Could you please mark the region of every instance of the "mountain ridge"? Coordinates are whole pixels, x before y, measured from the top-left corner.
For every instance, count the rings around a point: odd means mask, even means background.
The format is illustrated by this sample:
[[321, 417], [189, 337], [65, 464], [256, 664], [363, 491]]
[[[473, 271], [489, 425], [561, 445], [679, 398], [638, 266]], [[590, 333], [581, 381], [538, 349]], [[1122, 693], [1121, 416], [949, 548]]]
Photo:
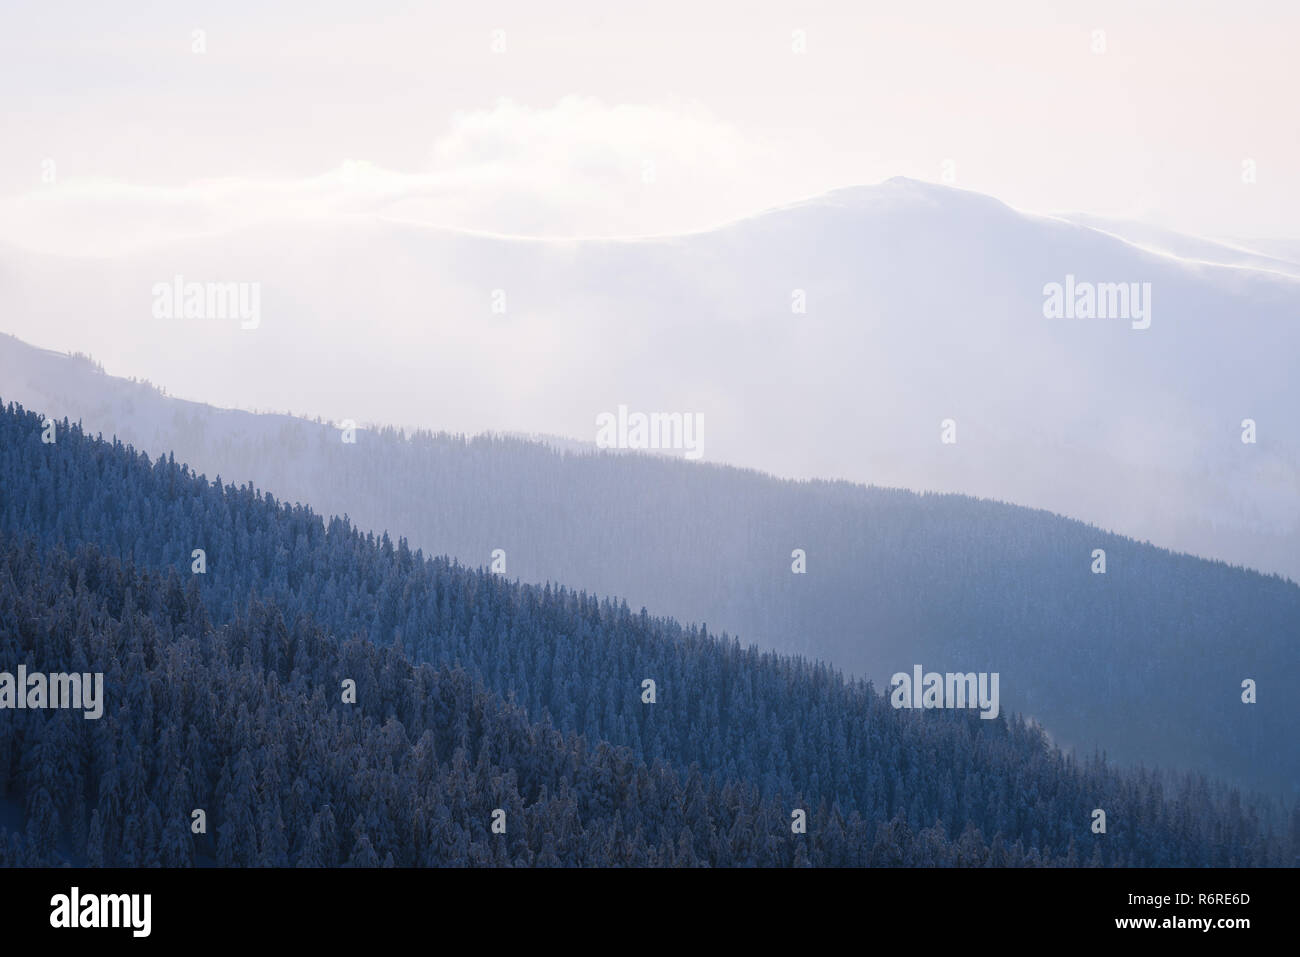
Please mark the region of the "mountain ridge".
[[[144, 386], [104, 377], [83, 360], [78, 376], [50, 366], [34, 371], [34, 381], [84, 395], [46, 408], [156, 455], [174, 455], [205, 474], [246, 483], [351, 519], [362, 528], [406, 537], [416, 545], [481, 568], [501, 547], [510, 577], [577, 587], [718, 628], [768, 649], [806, 655], [879, 683], [919, 662], [1002, 673], [1006, 706], [1035, 717], [1066, 748], [1103, 747], [1118, 759], [1216, 771], [1227, 778], [1293, 789], [1300, 777], [1285, 761], [1259, 766], [1250, 758], [1283, 733], [1291, 706], [1275, 699], [1258, 714], [1240, 703], [1228, 677], [1267, 674], [1284, 685], [1296, 667], [1286, 642], [1300, 616], [1300, 587], [1279, 577], [1182, 554], [1071, 519], [998, 501], [824, 481], [781, 480], [756, 471], [628, 453], [565, 452], [520, 439], [363, 429], [349, 446], [334, 425], [176, 404]], [[10, 402], [20, 381], [0, 338], [0, 398]], [[1210, 662], [1218, 687], [1209, 703], [1184, 699], [1179, 687], [1203, 685]], [[1095, 548], [1105, 548], [1110, 566], [1104, 576], [1089, 571]], [[791, 549], [806, 550], [807, 574], [791, 574]]]

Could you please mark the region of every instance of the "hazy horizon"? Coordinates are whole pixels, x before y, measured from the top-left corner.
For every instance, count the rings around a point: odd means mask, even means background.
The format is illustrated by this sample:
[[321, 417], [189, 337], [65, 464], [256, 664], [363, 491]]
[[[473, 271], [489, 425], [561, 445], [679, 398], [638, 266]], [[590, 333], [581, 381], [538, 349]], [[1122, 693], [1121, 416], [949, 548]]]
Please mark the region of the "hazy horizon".
[[659, 235], [691, 232], [834, 190], [904, 176], [990, 194], [1021, 210], [1117, 217], [1213, 238], [1295, 240], [1300, 203], [1300, 143], [1285, 121], [1292, 99], [1290, 38], [1300, 26], [1300, 10], [1281, 2], [1243, 3], [1224, 16], [1212, 3], [1181, 3], [1174, 22], [1155, 4], [1014, 2], [979, 10], [947, 0], [900, 11], [883, 5], [670, 4], [591, 17], [585, 3], [561, 3], [540, 11], [512, 2], [433, 11], [380, 2], [359, 11], [342, 4], [286, 5], [271, 13], [246, 2], [108, 10], [59, 1], [11, 13], [0, 47], [0, 112], [6, 116], [7, 149], [0, 159], [0, 240], [50, 252], [101, 252], [268, 222], [378, 214], [455, 228], [549, 237]]

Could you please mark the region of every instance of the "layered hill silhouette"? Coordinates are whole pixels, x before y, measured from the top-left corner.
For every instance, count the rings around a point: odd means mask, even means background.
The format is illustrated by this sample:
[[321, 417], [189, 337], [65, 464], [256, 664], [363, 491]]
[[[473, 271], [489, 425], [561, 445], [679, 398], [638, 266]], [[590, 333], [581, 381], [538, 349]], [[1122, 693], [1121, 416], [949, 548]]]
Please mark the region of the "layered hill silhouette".
[[[1018, 717], [894, 710], [869, 684], [847, 680], [827, 666], [769, 653], [563, 588], [525, 586], [450, 562], [244, 488], [198, 477], [186, 467], [87, 435], [11, 404], [0, 413], [0, 647], [6, 660], [49, 671], [104, 672], [105, 717], [88, 722], [78, 711], [27, 710], [0, 724], [0, 795], [23, 808], [24, 821], [0, 851], [10, 863], [218, 864], [969, 864], [1226, 865], [1291, 863], [1299, 835], [1276, 802], [1247, 797], [1198, 776], [1115, 770], [1103, 760], [1065, 757]], [[206, 810], [209, 830], [196, 838], [189, 829], [195, 808]], [[1090, 829], [1099, 808], [1108, 814], [1105, 834]], [[789, 825], [797, 810], [806, 814], [806, 835]], [[646, 678], [657, 680], [656, 701], [643, 697]]]
[[[6, 330], [40, 346], [92, 354], [115, 373], [152, 380], [177, 393], [217, 404], [467, 433], [515, 431], [593, 440], [597, 415], [618, 408], [704, 415], [704, 459], [796, 478], [823, 478], [994, 498], [1046, 509], [1180, 550], [1300, 579], [1300, 438], [1293, 421], [1298, 399], [1293, 357], [1300, 353], [1300, 279], [1295, 261], [1129, 225], [1028, 215], [981, 194], [898, 179], [836, 191], [697, 234], [624, 240], [519, 239], [378, 219], [280, 224], [85, 260], [7, 250], [0, 257], [0, 309]], [[176, 280], [259, 283], [260, 313], [254, 330], [236, 320], [165, 318], [154, 315], [153, 289]], [[1130, 318], [1047, 318], [1045, 289], [1052, 284], [1149, 286], [1149, 327], [1136, 330]], [[955, 421], [957, 444], [940, 443], [940, 422]], [[1255, 422], [1255, 443], [1241, 442], [1246, 419]]]
[[[222, 410], [165, 397], [150, 386], [107, 377], [88, 360], [54, 355], [0, 337], [0, 393], [158, 455], [170, 454], [208, 475], [257, 486], [330, 515], [347, 515], [360, 529], [403, 536], [414, 547], [479, 568], [500, 548], [508, 577], [607, 595], [736, 635], [747, 644], [822, 661], [883, 687], [891, 675], [919, 663], [928, 670], [1000, 673], [1003, 708], [1033, 717], [1061, 746], [1087, 754], [1098, 748], [1117, 761], [1201, 771], [1282, 795], [1293, 795], [1300, 779], [1300, 758], [1289, 742], [1300, 708], [1290, 690], [1300, 684], [1295, 642], [1300, 618], [1300, 587], [1279, 578], [1171, 552], [1046, 512], [960, 496], [928, 495], [842, 483], [783, 481], [755, 472], [642, 455], [568, 452], [525, 439], [361, 430], [351, 445], [332, 426], [293, 418]], [[1240, 700], [1246, 678], [1259, 686], [1256, 705]], [[806, 574], [792, 573], [793, 550], [806, 553]], [[1106, 574], [1094, 574], [1096, 548], [1106, 551]]]

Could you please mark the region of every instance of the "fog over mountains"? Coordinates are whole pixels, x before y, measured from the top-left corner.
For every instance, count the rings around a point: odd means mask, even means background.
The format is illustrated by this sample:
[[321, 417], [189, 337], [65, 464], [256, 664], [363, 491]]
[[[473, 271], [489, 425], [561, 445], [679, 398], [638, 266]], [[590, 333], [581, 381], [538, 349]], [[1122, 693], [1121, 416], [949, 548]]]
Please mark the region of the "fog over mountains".
[[[876, 909], [936, 913], [953, 934], [1016, 941], [1058, 932], [1267, 927], [1270, 871], [1300, 867], [1300, 145], [1293, 128], [1300, 4], [1096, 4], [930, 1], [920, 13], [896, 4], [490, 4], [196, 4], [140, 9], [73, 2], [14, 9], [0, 38], [5, 147], [0, 153], [0, 868], [42, 868], [0, 894], [8, 931], [84, 928], [160, 939], [193, 931], [175, 906], [184, 875], [118, 880], [100, 869], [201, 868], [204, 902], [233, 905], [232, 941], [277, 924], [339, 944], [344, 912], [424, 915], [431, 885], [399, 874], [331, 878], [323, 868], [1002, 868], [1019, 872], [946, 890], [940, 873], [881, 878]], [[220, 871], [294, 867], [268, 894]], [[464, 924], [482, 923], [453, 889], [433, 893]], [[525, 933], [554, 917], [545, 901], [511, 917]], [[1163, 869], [1153, 882], [1103, 870]], [[499, 896], [472, 894], [491, 922]]]
[[[631, 410], [700, 413], [704, 419], [704, 460], [759, 468], [787, 478], [832, 478], [922, 490], [954, 491], [1044, 508], [1168, 547], [1300, 578], [1300, 441], [1291, 421], [1296, 407], [1295, 358], [1300, 352], [1300, 266], [1284, 257], [1129, 227], [1133, 242], [1078, 222], [1023, 214], [983, 195], [896, 178], [877, 186], [845, 189], [701, 233], [620, 241], [516, 239], [376, 220], [289, 225], [190, 240], [119, 257], [74, 260], [6, 249], [0, 260], [0, 301], [5, 329], [38, 346], [89, 353], [114, 374], [147, 378], [175, 394], [226, 406], [461, 432], [516, 431], [594, 440], [596, 416], [626, 404]], [[248, 330], [235, 320], [154, 318], [152, 289], [180, 275], [188, 281], [260, 282], [260, 323]], [[1150, 326], [1136, 330], [1128, 319], [1048, 319], [1043, 288], [1069, 276], [1081, 283], [1150, 283]], [[955, 421], [957, 443], [940, 443], [940, 422]], [[1244, 419], [1256, 421], [1257, 443], [1242, 443]]]
[[[790, 482], [748, 471], [637, 454], [562, 451], [533, 440], [362, 430], [349, 445], [332, 424], [220, 409], [163, 396], [151, 387], [107, 376], [88, 361], [49, 353], [0, 336], [0, 398], [81, 422], [90, 434], [114, 435], [157, 458], [168, 455], [224, 482], [252, 483], [290, 502], [300, 502], [477, 568], [500, 549], [508, 578], [562, 584], [736, 635], [744, 644], [806, 655], [884, 685], [894, 672], [927, 669], [1001, 673], [1002, 708], [1034, 717], [1065, 748], [1105, 750], [1113, 759], [1206, 772], [1277, 794], [1294, 792], [1300, 773], [1289, 737], [1300, 716], [1300, 704], [1283, 689], [1300, 685], [1294, 633], [1300, 618], [1300, 587], [1284, 580], [1167, 552], [1067, 518], [996, 502], [827, 482]], [[1260, 682], [1260, 702], [1247, 708], [1238, 700], [1245, 677]], [[1096, 548], [1106, 550], [1106, 575], [1092, 573]], [[792, 574], [792, 551], [806, 556], [806, 574]]]

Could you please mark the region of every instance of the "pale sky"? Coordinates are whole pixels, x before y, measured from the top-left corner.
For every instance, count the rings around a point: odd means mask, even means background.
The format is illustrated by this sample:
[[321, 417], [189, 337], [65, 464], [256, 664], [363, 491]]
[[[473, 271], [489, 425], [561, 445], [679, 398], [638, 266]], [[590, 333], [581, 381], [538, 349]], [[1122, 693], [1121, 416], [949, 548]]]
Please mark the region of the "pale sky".
[[[634, 235], [695, 230], [824, 191], [904, 175], [988, 193], [1026, 211], [1071, 210], [1126, 217], [1213, 237], [1296, 238], [1300, 219], [1300, 69], [1293, 45], [1300, 32], [1300, 4], [1292, 2], [917, 2], [408, 3], [109, 3], [7, 3], [0, 40], [0, 241], [54, 252], [107, 253], [184, 234], [223, 231], [267, 219], [376, 214], [469, 229], [536, 235]], [[206, 52], [194, 52], [194, 30], [203, 30]], [[503, 31], [504, 52], [493, 50], [495, 30]], [[1242, 182], [1248, 160], [1257, 181]]]

